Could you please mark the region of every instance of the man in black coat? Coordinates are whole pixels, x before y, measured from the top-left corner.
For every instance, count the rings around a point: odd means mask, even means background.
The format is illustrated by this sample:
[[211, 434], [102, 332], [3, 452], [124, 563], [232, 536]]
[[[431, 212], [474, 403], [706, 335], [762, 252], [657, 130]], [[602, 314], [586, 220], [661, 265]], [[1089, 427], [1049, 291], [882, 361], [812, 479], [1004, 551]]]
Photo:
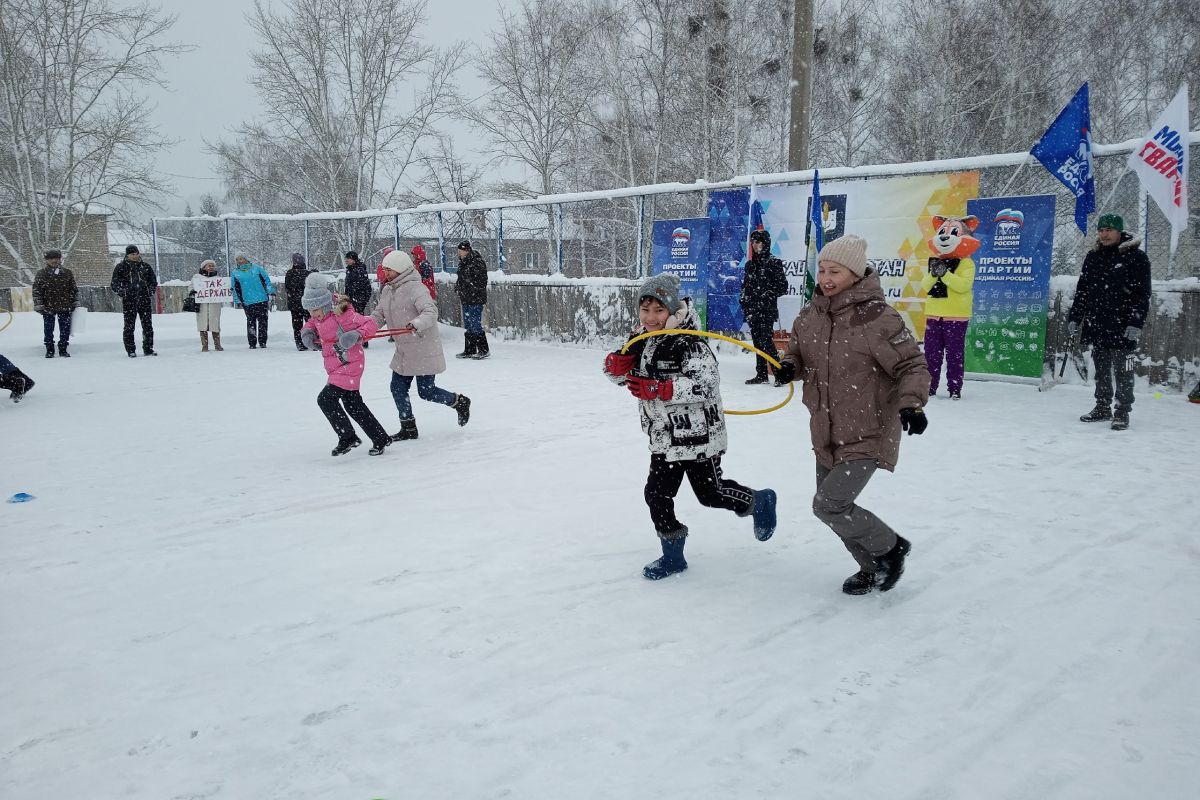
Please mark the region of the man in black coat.
[[301, 303], [304, 292], [306, 279], [309, 272], [304, 255], [300, 253], [292, 253], [292, 266], [285, 274], [285, 292], [297, 349], [301, 351], [307, 350], [300, 338], [301, 327], [309, 317], [308, 312], [302, 308]]
[[[373, 292], [371, 281], [366, 264], [362, 262], [357, 251], [348, 251], [345, 255], [346, 276], [345, 281], [346, 294], [350, 299], [352, 305], [357, 313], [364, 314]], [[363, 348], [369, 347], [369, 342], [363, 341]]]
[[62, 252], [56, 249], [45, 252], [46, 266], [37, 273], [33, 283], [32, 292], [35, 311], [44, 316], [44, 341], [47, 359], [55, 357], [54, 329], [57, 321], [59, 331], [58, 354], [63, 357], [71, 357], [68, 349], [71, 326], [71, 314], [77, 304], [78, 290], [72, 271], [62, 267]]
[[[778, 299], [787, 293], [788, 287], [786, 272], [782, 260], [771, 255], [771, 236], [766, 230], [755, 230], [750, 235], [752, 255], [746, 264], [740, 298], [740, 305], [751, 331], [753, 346], [779, 360], [772, 336], [778, 317]], [[756, 375], [745, 382], [749, 384], [766, 384], [768, 377], [768, 362], [760, 356], [756, 356]]]
[[110, 289], [122, 298], [124, 317], [123, 342], [129, 358], [136, 357], [134, 334], [135, 320], [141, 319], [143, 353], [147, 356], [156, 356], [153, 346], [154, 333], [152, 319], [153, 305], [158, 283], [153, 269], [141, 260], [138, 248], [134, 245], [128, 245], [124, 259], [116, 264], [113, 272]]
[[[1137, 347], [1148, 311], [1151, 292], [1151, 265], [1138, 240], [1125, 232], [1122, 216], [1106, 213], [1098, 220], [1098, 243], [1085, 258], [1068, 318], [1068, 331], [1072, 340], [1081, 335], [1083, 344], [1092, 344], [1095, 373], [1095, 409], [1079, 418], [1085, 422], [1111, 421], [1113, 430], [1125, 430], [1129, 424], [1129, 415], [1134, 399], [1133, 354]], [[1117, 410], [1112, 410], [1114, 375], [1115, 374]]]
[[488, 273], [486, 263], [480, 254], [472, 249], [471, 242], [463, 240], [458, 246], [459, 265], [455, 288], [462, 306], [465, 335], [465, 344], [463, 353], [456, 354], [456, 358], [484, 359], [490, 356], [490, 349], [482, 325], [482, 314], [487, 301]]

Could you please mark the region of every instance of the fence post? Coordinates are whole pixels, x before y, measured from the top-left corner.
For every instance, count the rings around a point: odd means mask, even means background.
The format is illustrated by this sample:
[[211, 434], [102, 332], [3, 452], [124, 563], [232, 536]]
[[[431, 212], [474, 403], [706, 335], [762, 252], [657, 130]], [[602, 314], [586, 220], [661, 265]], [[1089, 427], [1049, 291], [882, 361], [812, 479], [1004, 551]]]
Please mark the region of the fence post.
[[557, 274], [561, 275], [564, 270], [564, 223], [563, 204], [557, 204], [558, 238], [557, 259], [558, 261]]
[[[305, 264], [308, 265], [310, 257], [310, 229], [309, 220], [305, 219], [304, 222], [304, 252]], [[311, 270], [311, 266], [306, 267]]]
[[396, 250], [400, 250], [401, 246], [401, 233], [400, 229], [399, 214], [393, 216], [394, 228], [394, 246]]
[[645, 276], [644, 247], [645, 217], [645, 194], [638, 197], [638, 218], [637, 241], [637, 258], [636, 262], [637, 276], [641, 277]]
[[497, 244], [497, 260], [498, 268], [501, 273], [505, 273], [504, 234], [504, 209], [502, 207], [497, 209], [498, 213]]
[[442, 272], [446, 270], [446, 258], [444, 232], [443, 211], [437, 211], [437, 218], [438, 239], [439, 259], [439, 268]]
[[152, 218], [152, 244], [154, 249], [155, 271], [157, 280], [161, 283], [162, 279], [160, 266], [159, 247], [157, 228], [157, 218]]
[[225, 250], [227, 273], [227, 277], [231, 277], [232, 273], [232, 261], [230, 249], [229, 222], [230, 222], [227, 217], [224, 221], [224, 228]]

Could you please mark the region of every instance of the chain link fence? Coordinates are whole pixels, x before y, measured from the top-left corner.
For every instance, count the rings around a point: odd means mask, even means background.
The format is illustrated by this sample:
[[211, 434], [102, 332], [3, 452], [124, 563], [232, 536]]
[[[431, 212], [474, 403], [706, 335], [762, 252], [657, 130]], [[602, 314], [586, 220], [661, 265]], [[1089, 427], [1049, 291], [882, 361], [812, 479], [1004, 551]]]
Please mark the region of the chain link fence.
[[[379, 262], [386, 247], [422, 246], [435, 270], [452, 272], [457, 269], [456, 245], [466, 239], [492, 268], [513, 275], [560, 275], [573, 278], [635, 278], [648, 274], [653, 220], [707, 217], [708, 191], [749, 185], [748, 179], [697, 186], [648, 187], [548, 200], [439, 205], [410, 210], [310, 215], [227, 215], [221, 218], [164, 218], [155, 220], [156, 264], [162, 281], [188, 280], [204, 258], [213, 258], [223, 272], [239, 252], [265, 266], [272, 275], [282, 275], [291, 264], [291, 253], [303, 253], [310, 268], [336, 272], [343, 268], [343, 253], [354, 249], [371, 268]], [[1018, 156], [955, 160], [951, 165], [929, 163], [828, 171], [827, 181], [877, 179], [935, 172], [978, 170], [980, 197], [1052, 194], [1057, 197], [1053, 274], [1076, 274], [1095, 233], [1080, 234], [1073, 220], [1074, 198], [1042, 166]], [[1128, 230], [1142, 237], [1156, 279], [1200, 277], [1200, 225], [1193, 220], [1172, 257], [1169, 251], [1170, 226], [1155, 203], [1142, 196], [1137, 176], [1125, 169], [1129, 148], [1097, 148], [1096, 173], [1098, 212], [1122, 214]], [[810, 184], [803, 180], [789, 181], [785, 175], [755, 177], [760, 185], [792, 185], [807, 193]], [[1200, 197], [1200, 175], [1193, 168], [1189, 176], [1190, 198]], [[1200, 145], [1191, 143], [1188, 157], [1200, 156]]]

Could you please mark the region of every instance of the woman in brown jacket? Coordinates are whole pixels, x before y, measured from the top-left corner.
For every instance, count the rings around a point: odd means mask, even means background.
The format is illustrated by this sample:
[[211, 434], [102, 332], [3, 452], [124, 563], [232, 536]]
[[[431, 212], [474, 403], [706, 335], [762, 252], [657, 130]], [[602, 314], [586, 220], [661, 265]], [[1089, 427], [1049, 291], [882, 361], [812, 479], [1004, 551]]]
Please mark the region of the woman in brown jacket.
[[930, 379], [923, 354], [899, 314], [886, 303], [878, 276], [866, 265], [866, 240], [848, 234], [826, 245], [818, 255], [818, 279], [813, 301], [796, 318], [778, 377], [780, 381], [803, 380], [802, 398], [810, 413], [810, 430], [816, 459], [817, 489], [813, 502], [813, 513], [835, 531], [861, 569], [843, 583], [843, 591], [849, 595], [890, 590], [900, 578], [911, 544], [855, 501], [877, 469], [893, 470], [898, 458], [901, 433], [921, 434], [928, 424], [922, 409], [928, 398]]

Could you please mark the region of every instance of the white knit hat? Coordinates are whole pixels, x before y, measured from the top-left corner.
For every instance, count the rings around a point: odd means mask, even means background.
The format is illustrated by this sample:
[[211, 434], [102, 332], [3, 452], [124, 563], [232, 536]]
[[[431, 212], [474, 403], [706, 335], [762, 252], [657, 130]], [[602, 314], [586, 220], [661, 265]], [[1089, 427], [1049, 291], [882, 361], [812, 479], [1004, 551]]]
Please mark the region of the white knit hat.
[[301, 303], [302, 308], [309, 311], [320, 309], [332, 309], [333, 301], [333, 294], [329, 287], [331, 282], [328, 277], [318, 272], [310, 272], [305, 279], [305, 288]]
[[824, 245], [818, 255], [818, 263], [822, 261], [828, 261], [844, 266], [860, 278], [864, 276], [867, 268], [866, 250], [867, 246], [866, 240], [853, 234], [846, 234]]
[[385, 256], [382, 262], [382, 267], [393, 271], [403, 275], [415, 269], [412, 259], [408, 253], [401, 250], [394, 250]]

